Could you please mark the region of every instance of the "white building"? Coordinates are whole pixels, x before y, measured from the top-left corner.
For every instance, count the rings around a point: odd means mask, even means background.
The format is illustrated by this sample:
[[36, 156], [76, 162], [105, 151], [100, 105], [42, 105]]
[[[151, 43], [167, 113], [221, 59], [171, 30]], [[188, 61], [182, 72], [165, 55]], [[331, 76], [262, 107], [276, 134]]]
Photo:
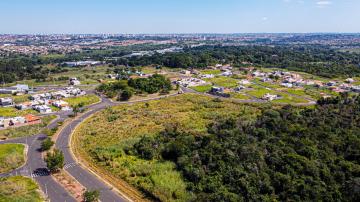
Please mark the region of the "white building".
[[37, 111], [38, 111], [38, 112], [43, 114], [50, 113], [52, 112], [51, 108], [49, 106], [43, 105], [37, 105], [32, 108]]
[[69, 84], [72, 85], [79, 85], [82, 83], [76, 78], [70, 78], [69, 80]]
[[261, 98], [264, 100], [266, 100], [271, 101], [279, 98], [279, 96], [277, 95], [275, 95], [267, 93]]

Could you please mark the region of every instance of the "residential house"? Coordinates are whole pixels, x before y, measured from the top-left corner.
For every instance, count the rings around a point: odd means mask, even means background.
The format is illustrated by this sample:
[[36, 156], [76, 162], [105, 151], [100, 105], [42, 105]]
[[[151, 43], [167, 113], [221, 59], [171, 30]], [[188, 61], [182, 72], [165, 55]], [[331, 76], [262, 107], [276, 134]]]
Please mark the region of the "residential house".
[[26, 115], [24, 117], [26, 121], [26, 123], [31, 125], [33, 124], [37, 124], [41, 123], [41, 118], [37, 116], [30, 114]]
[[261, 98], [264, 100], [266, 100], [271, 101], [279, 98], [279, 96], [277, 95], [275, 95], [267, 93]]
[[76, 78], [70, 78], [69, 80], [69, 84], [72, 85], [79, 85], [82, 83]]
[[14, 103], [12, 98], [0, 98], [0, 106], [5, 107], [9, 106], [13, 106]]
[[52, 112], [51, 108], [46, 105], [35, 105], [37, 106], [33, 106], [33, 109], [37, 111], [38, 111], [38, 112], [43, 114], [50, 113]]

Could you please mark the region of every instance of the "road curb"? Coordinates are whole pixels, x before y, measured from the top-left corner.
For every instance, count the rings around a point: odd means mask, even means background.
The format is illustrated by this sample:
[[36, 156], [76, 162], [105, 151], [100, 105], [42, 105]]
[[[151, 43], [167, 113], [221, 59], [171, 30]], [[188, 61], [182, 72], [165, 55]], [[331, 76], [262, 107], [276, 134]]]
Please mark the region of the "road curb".
[[[114, 190], [120, 194], [121, 196], [122, 197], [131, 202], [133, 202], [133, 200], [128, 197], [114, 186], [106, 180], [104, 179], [95, 172], [90, 168], [87, 167], [80, 161], [78, 159], [75, 155], [72, 148], [73, 142], [73, 135], [74, 133], [81, 124], [79, 123], [72, 131], [69, 138], [69, 149], [70, 153], [75, 160], [80, 166], [94, 175], [100, 180], [103, 182], [113, 190]], [[83, 121], [84, 121], [92, 117], [92, 116], [96, 113], [92, 114], [88, 117], [82, 120]], [[74, 119], [74, 121], [80, 119], [81, 117], [76, 118], [78, 119]], [[92, 111], [91, 109], [90, 113]]]

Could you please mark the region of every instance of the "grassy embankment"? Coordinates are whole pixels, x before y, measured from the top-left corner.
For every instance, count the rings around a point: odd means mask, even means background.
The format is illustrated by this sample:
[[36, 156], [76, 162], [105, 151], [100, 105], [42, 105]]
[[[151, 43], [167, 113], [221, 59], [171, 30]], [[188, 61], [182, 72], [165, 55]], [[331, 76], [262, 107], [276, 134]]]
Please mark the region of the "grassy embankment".
[[107, 109], [96, 114], [78, 127], [74, 134], [72, 146], [76, 146], [75, 151], [75, 155], [86, 161], [89, 166], [97, 171], [97, 173], [110, 175], [111, 182], [116, 182], [116, 186], [122, 191], [122, 186], [123, 180], [142, 191], [154, 197], [163, 201], [188, 201], [192, 195], [186, 190], [186, 184], [183, 180], [180, 173], [176, 171], [175, 165], [170, 162], [162, 162], [155, 160], [149, 161], [140, 159], [126, 152], [126, 148], [132, 147], [135, 142], [143, 135], [152, 136], [161, 131], [169, 124], [176, 124], [179, 130], [183, 130], [196, 135], [206, 130], [206, 126], [210, 123], [221, 118], [241, 116], [247, 121], [253, 120], [261, 110], [253, 106], [233, 103], [229, 101], [218, 101], [205, 96], [197, 96], [185, 94], [180, 96], [150, 102], [119, 106]]
[[25, 146], [21, 144], [4, 144], [0, 145], [0, 173], [3, 173], [8, 172], [21, 166], [25, 161], [24, 152]]
[[13, 128], [9, 128], [4, 130], [0, 130], [0, 139], [14, 138], [30, 136], [37, 134], [43, 131], [44, 131], [44, 127], [46, 127], [50, 122], [56, 118], [56, 116], [55, 115], [52, 115], [48, 116], [42, 117], [42, 123], [40, 124], [25, 126]]
[[44, 201], [44, 200], [40, 193], [39, 188], [39, 187], [32, 179], [20, 176], [12, 176], [14, 177], [0, 178], [0, 201], [5, 202], [39, 202]]

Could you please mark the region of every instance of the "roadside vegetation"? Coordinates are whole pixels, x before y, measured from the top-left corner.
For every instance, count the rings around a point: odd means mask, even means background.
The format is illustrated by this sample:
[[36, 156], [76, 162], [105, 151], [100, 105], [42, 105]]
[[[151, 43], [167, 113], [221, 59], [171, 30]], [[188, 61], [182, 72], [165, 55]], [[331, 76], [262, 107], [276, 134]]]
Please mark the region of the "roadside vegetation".
[[25, 146], [21, 144], [1, 144], [0, 147], [0, 173], [5, 173], [17, 168], [21, 166], [25, 162], [25, 158], [24, 154]]
[[26, 177], [18, 176], [12, 176], [14, 177], [0, 178], [0, 201], [7, 202], [40, 202], [44, 201], [43, 197], [41, 196], [39, 186], [31, 179]]
[[239, 116], [244, 117], [244, 120], [249, 121], [254, 120], [261, 110], [254, 106], [237, 104], [227, 101], [222, 101], [204, 96], [195, 96], [191, 94], [185, 94], [179, 96], [146, 103], [140, 103], [127, 106], [120, 106], [109, 108], [96, 114], [79, 126], [74, 135], [74, 140], [75, 152], [88, 162], [111, 173], [115, 177], [123, 180], [158, 199], [165, 201], [188, 201], [191, 197], [191, 193], [187, 192], [186, 184], [182, 178], [181, 174], [177, 171], [175, 163], [158, 160], [145, 160], [135, 156], [127, 152], [142, 136], [151, 137], [163, 130], [170, 124], [175, 124], [180, 130], [190, 132], [195, 135], [204, 133], [207, 129], [207, 125], [222, 117], [234, 118]]

